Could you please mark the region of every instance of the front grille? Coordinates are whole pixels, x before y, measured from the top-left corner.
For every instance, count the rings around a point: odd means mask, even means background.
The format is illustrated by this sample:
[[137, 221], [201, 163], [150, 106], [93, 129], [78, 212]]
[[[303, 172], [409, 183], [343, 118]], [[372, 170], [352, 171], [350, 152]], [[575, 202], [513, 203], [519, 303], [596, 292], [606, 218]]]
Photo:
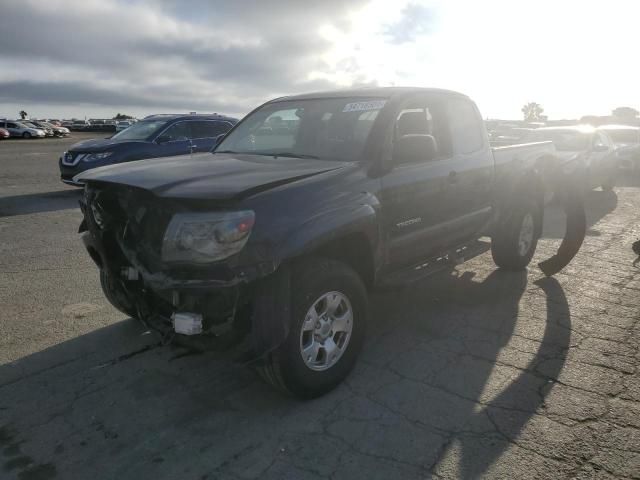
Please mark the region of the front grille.
[[76, 152], [72, 152], [70, 151], [65, 153], [65, 154], [62, 158], [62, 164], [66, 166], [75, 166], [87, 155], [85, 154], [80, 154]]
[[136, 260], [143, 264], [147, 270], [153, 272], [158, 270], [161, 254], [161, 249], [164, 232], [173, 213], [163, 203], [149, 193], [135, 188], [120, 186], [105, 186], [99, 189], [94, 188], [87, 192], [87, 211], [92, 218], [93, 223], [108, 236], [112, 236], [128, 250], [136, 255]]

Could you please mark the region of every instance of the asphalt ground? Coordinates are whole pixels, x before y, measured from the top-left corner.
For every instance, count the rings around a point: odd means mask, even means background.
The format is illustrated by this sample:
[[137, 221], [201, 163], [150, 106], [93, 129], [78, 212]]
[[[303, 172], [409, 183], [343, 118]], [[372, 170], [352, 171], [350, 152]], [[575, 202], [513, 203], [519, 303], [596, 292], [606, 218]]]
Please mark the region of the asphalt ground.
[[[629, 244], [640, 237], [640, 182], [627, 176], [613, 194], [593, 190], [587, 197], [589, 229], [584, 246], [568, 269], [548, 280], [533, 265], [525, 274], [496, 271], [489, 253], [407, 289], [374, 294], [367, 340], [357, 367], [344, 384], [326, 396], [306, 403], [284, 397], [259, 380], [251, 370], [212, 353], [195, 355], [177, 347], [161, 346], [155, 336], [110, 306], [101, 294], [97, 271], [77, 236], [79, 190], [59, 183], [56, 158], [72, 143], [96, 134], [75, 134], [69, 139], [0, 141], [0, 478], [28, 480], [56, 479], [270, 479], [577, 478], [640, 478], [640, 323], [638, 319], [640, 279]], [[563, 214], [551, 208], [534, 262], [547, 258], [556, 250], [563, 232]]]

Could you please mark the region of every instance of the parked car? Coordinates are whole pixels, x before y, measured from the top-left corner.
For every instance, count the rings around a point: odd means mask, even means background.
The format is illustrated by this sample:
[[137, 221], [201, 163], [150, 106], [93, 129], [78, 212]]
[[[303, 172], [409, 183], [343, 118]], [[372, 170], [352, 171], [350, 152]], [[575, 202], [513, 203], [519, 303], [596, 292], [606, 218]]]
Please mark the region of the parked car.
[[109, 138], [86, 140], [75, 144], [60, 157], [59, 164], [62, 182], [73, 185], [82, 185], [72, 179], [80, 172], [101, 166], [144, 159], [210, 151], [213, 147], [218, 136], [227, 132], [238, 120], [230, 117], [199, 115], [154, 115], [146, 118]]
[[7, 139], [11, 136], [10, 135], [9, 131], [3, 128], [0, 128], [0, 139]]
[[6, 120], [0, 120], [0, 127], [9, 131], [12, 137], [21, 137], [26, 139], [35, 138], [43, 138], [47, 135], [44, 130], [37, 128], [33, 126], [29, 126], [21, 121], [17, 120], [8, 121]]
[[71, 130], [80, 131], [84, 131], [88, 130], [91, 126], [90, 122], [86, 120], [80, 120], [74, 119], [69, 126], [65, 125], [65, 127], [69, 128]]
[[516, 144], [521, 142], [533, 129], [524, 127], [503, 126], [489, 132], [489, 136], [491, 145], [496, 147]]
[[55, 125], [48, 122], [40, 122], [38, 123], [43, 123], [44, 125], [49, 127], [53, 130], [54, 136], [61, 137], [67, 136], [70, 135], [70, 131], [68, 128], [60, 126]]
[[128, 120], [124, 120], [122, 121], [117, 121], [116, 124], [116, 132], [119, 132], [127, 128], [133, 124], [133, 122]]
[[42, 122], [40, 122], [33, 120], [25, 120], [21, 122], [24, 124], [24, 125], [38, 129], [44, 130], [47, 137], [53, 137], [54, 133], [53, 129], [49, 126], [44, 125]]
[[576, 158], [584, 165], [586, 188], [591, 189], [599, 187], [606, 191], [612, 190], [617, 180], [617, 169], [615, 147], [613, 142], [606, 132], [587, 126], [564, 126], [560, 127], [545, 127], [532, 130], [524, 140], [528, 142], [553, 141], [559, 156], [566, 158]]
[[629, 171], [640, 171], [640, 127], [624, 125], [602, 125], [597, 129], [604, 132], [610, 137], [614, 144], [619, 168]]
[[70, 135], [70, 131], [68, 128], [59, 126], [52, 123], [48, 121], [43, 120], [39, 120], [35, 121], [30, 119], [30, 123], [34, 124], [40, 128], [51, 129], [53, 136], [61, 137]]
[[[79, 229], [87, 250], [98, 266], [105, 295], [118, 309], [180, 342], [198, 342], [199, 348], [225, 348], [235, 344], [244, 361], [252, 361], [265, 380], [290, 393], [303, 397], [318, 396], [335, 387], [351, 371], [362, 345], [368, 317], [367, 291], [379, 285], [403, 285], [486, 251], [489, 246], [480, 237], [490, 235], [493, 258], [500, 268], [522, 270], [531, 262], [541, 231], [547, 167], [557, 168], [558, 161], [549, 161], [556, 151], [550, 142], [491, 149], [480, 113], [468, 96], [444, 90], [411, 88], [383, 88], [350, 90], [279, 98], [257, 108], [227, 133], [213, 152], [116, 165], [83, 172], [74, 180], [86, 184], [81, 206], [85, 218]], [[126, 134], [157, 120], [149, 119], [121, 133]], [[576, 163], [562, 161], [562, 168], [569, 173]]]

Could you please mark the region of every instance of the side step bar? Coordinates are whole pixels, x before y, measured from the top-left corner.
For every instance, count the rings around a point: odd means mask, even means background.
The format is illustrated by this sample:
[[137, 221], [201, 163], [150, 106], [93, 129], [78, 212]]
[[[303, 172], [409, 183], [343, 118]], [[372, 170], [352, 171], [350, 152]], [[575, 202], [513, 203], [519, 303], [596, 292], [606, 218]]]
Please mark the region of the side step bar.
[[478, 240], [459, 246], [451, 250], [447, 254], [440, 256], [431, 258], [427, 260], [388, 274], [379, 286], [384, 287], [397, 287], [420, 280], [441, 271], [462, 263], [482, 254], [490, 250], [490, 242], [479, 240]]

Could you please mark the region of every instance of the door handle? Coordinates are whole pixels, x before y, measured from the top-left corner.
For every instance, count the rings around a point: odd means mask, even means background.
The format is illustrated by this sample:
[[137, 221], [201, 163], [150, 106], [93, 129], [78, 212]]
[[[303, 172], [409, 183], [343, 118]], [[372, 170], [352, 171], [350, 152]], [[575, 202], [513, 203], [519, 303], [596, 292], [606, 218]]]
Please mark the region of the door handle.
[[448, 176], [448, 181], [450, 184], [454, 184], [458, 182], [457, 172], [455, 171], [451, 171]]

